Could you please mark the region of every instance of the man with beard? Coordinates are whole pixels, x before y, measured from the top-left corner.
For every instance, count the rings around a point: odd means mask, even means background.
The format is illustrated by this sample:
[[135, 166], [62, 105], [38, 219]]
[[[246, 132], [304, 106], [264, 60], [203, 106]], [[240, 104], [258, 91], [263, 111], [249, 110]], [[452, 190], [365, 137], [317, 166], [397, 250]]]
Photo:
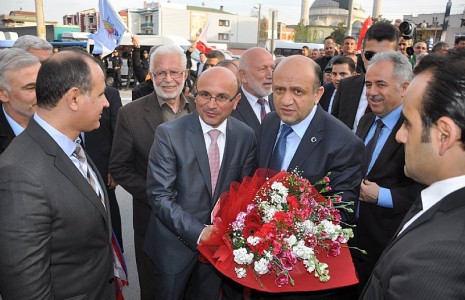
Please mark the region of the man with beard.
[[115, 180], [133, 196], [133, 218], [135, 251], [141, 292], [141, 299], [155, 299], [153, 288], [155, 283], [153, 272], [153, 264], [143, 250], [143, 246], [151, 211], [147, 198], [146, 189], [147, 162], [155, 131], [159, 125], [185, 115], [195, 110], [195, 106], [192, 100], [181, 94], [186, 79], [188, 75], [186, 68], [186, 57], [182, 49], [174, 45], [165, 45], [156, 49], [150, 60], [150, 72], [154, 88], [154, 92], [122, 107], [118, 114], [110, 162], [109, 170]]
[[13, 48], [0, 51], [0, 154], [6, 149], [13, 139], [21, 133], [27, 126], [30, 119], [37, 109], [37, 102], [35, 88], [38, 71], [41, 65], [39, 59], [33, 55], [21, 49]]
[[266, 114], [273, 110], [272, 98], [270, 95], [272, 92], [272, 78], [274, 66], [273, 56], [263, 48], [254, 47], [246, 51], [241, 55], [239, 63], [239, 71], [242, 85], [241, 90], [242, 96], [236, 109], [231, 115], [252, 127], [258, 136], [260, 126]]

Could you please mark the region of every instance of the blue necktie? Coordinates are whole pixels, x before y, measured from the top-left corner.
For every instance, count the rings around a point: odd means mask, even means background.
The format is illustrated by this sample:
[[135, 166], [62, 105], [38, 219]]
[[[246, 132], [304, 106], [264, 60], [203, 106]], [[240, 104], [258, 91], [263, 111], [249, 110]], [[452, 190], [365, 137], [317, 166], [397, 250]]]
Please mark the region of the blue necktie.
[[283, 124], [281, 128], [281, 133], [275, 146], [271, 157], [270, 166], [269, 164], [270, 169], [281, 171], [281, 167], [283, 162], [286, 151], [286, 140], [288, 135], [293, 132], [293, 128], [285, 124]]

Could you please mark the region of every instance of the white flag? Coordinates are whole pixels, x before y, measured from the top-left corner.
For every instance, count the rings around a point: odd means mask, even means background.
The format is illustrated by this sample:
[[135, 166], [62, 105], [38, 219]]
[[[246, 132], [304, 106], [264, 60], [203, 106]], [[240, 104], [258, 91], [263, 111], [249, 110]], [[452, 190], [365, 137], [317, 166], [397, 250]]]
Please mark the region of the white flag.
[[99, 0], [100, 21], [99, 26], [98, 32], [95, 34], [91, 34], [89, 38], [94, 40], [94, 48], [92, 52], [94, 54], [98, 54], [102, 53], [104, 57], [105, 56], [113, 52], [116, 47], [120, 44], [124, 33], [128, 29], [124, 23], [119, 15], [114, 9], [109, 1], [110, 0]]

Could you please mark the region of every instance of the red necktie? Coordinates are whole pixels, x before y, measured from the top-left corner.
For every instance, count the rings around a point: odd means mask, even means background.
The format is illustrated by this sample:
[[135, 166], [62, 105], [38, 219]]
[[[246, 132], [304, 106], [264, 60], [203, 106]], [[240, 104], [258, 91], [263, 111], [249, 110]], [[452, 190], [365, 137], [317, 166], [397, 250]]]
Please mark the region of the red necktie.
[[258, 98], [257, 102], [260, 104], [261, 109], [260, 114], [261, 121], [262, 123], [266, 115], [265, 102], [266, 101], [262, 98]]

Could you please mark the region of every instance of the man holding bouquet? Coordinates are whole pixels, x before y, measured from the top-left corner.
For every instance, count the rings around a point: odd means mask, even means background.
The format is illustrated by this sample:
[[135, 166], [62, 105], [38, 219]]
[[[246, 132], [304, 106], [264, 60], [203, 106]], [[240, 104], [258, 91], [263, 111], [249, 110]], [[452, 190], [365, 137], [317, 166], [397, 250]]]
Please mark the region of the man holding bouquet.
[[251, 174], [255, 165], [256, 141], [254, 130], [229, 115], [236, 107], [240, 98], [238, 78], [227, 68], [212, 68], [203, 72], [197, 81], [196, 112], [159, 126], [156, 131], [154, 141], [149, 158], [147, 181], [147, 191], [152, 211], [145, 243], [145, 250], [154, 263], [156, 280], [153, 284], [158, 299], [183, 299], [189, 280], [192, 285], [186, 299], [218, 299], [221, 278], [212, 265], [200, 263], [197, 248], [198, 242], [208, 239], [213, 229], [211, 222], [211, 212], [221, 194], [228, 190], [231, 182], [238, 181]]

